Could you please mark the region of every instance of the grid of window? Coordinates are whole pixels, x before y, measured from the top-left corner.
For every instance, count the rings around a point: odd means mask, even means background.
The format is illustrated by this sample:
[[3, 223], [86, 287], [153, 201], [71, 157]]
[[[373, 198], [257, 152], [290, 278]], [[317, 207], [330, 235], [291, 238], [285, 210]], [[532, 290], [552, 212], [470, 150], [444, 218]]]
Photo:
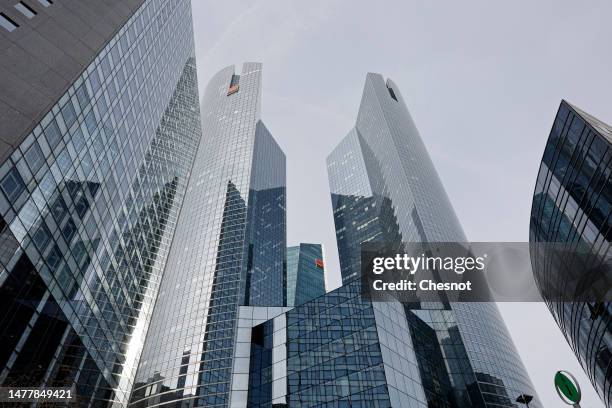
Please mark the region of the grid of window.
[[319, 244], [313, 244], [301, 243], [299, 246], [287, 248], [287, 306], [297, 306], [322, 295], [325, 294], [325, 286], [323, 256], [322, 246]]
[[[257, 292], [265, 281], [257, 282], [261, 278], [250, 262], [272, 258], [277, 265], [285, 250], [284, 203], [284, 156], [260, 120], [261, 63], [245, 63], [239, 76], [235, 75], [234, 66], [223, 69], [210, 80], [203, 97], [202, 108], [203, 136], [207, 144], [198, 150], [173, 242], [137, 375], [136, 384], [131, 400], [134, 406], [144, 406], [173, 401], [196, 406], [226, 407], [229, 399], [239, 308], [250, 300], [256, 303], [265, 301]], [[278, 305], [283, 296], [283, 268], [277, 268], [270, 287], [279, 293], [266, 295]], [[261, 220], [252, 219], [262, 216], [267, 223], [276, 223], [266, 230], [261, 228]], [[236, 91], [228, 92], [233, 80], [239, 86]], [[251, 237], [251, 232], [265, 235]]]
[[[582, 111], [563, 101], [559, 108], [547, 143], [538, 175], [532, 205], [530, 231], [530, 242], [554, 242], [567, 244], [567, 251], [579, 250], [596, 254], [608, 262], [612, 256], [611, 242], [612, 238], [612, 128]], [[608, 303], [562, 302], [548, 302], [549, 308], [603, 401], [608, 406], [612, 401], [612, 306]], [[532, 258], [537, 283], [544, 295], [547, 287], [566, 287], [559, 280], [558, 268], [564, 268], [553, 258], [534, 251]]]
[[[425, 396], [426, 384], [421, 372], [422, 362], [417, 358], [418, 344], [413, 344], [413, 331], [409, 325], [408, 312], [400, 302], [375, 302], [373, 305], [384, 368], [391, 405], [400, 407], [407, 406], [421, 408], [427, 406], [429, 401]], [[447, 399], [452, 397], [446, 395]]]
[[251, 340], [249, 377], [247, 406], [255, 408], [262, 406], [269, 406], [272, 399], [272, 394], [273, 374], [272, 376], [273, 364], [274, 330], [274, 321], [270, 320], [257, 326], [252, 329]]
[[367, 162], [365, 156], [362, 152], [366, 147], [362, 137], [357, 129], [353, 128], [328, 157], [327, 162], [335, 227], [340, 261], [341, 273], [343, 283], [349, 282], [360, 276], [361, 248], [354, 243], [373, 241], [384, 241], [388, 243], [401, 242], [402, 238], [390, 200], [382, 193], [387, 190], [383, 181], [378, 184], [379, 191], [374, 190], [374, 184], [370, 185], [370, 180], [382, 180], [380, 173], [380, 166], [374, 157], [370, 156]]
[[[189, 1], [180, 0], [149, 0], [139, 9], [109, 42], [32, 132], [0, 168], [0, 212], [2, 216], [1, 233], [4, 241], [14, 243], [12, 254], [3, 253], [2, 283], [29, 273], [43, 292], [28, 292], [25, 296], [33, 301], [29, 323], [40, 331], [17, 327], [11, 314], [14, 309], [25, 313], [18, 290], [0, 314], [0, 324], [12, 331], [2, 333], [15, 344], [6, 357], [0, 379], [4, 383], [13, 383], [33, 366], [43, 373], [34, 377], [40, 385], [77, 381], [83, 405], [92, 397], [102, 406], [109, 401], [126, 405], [146, 329], [166, 259], [190, 168], [200, 139], [199, 109]], [[32, 357], [41, 338], [45, 338], [49, 359]], [[40, 0], [46, 7], [53, 2]]]
[[300, 250], [300, 246], [295, 246], [293, 247], [288, 247], [286, 253], [286, 267], [287, 271], [286, 284], [286, 296], [287, 306], [295, 306], [295, 293], [297, 278], [297, 274]]
[[284, 398], [286, 394], [286, 317], [283, 313], [287, 311], [289, 307], [263, 307], [241, 306], [239, 312], [238, 324], [232, 373], [232, 387], [229, 406], [233, 408], [245, 408], [252, 403], [260, 404], [266, 401], [281, 407], [287, 402]]
[[251, 361], [249, 377], [248, 406], [255, 408], [269, 407], [273, 404], [292, 407], [391, 407], [386, 382], [374, 311], [371, 303], [361, 301], [358, 283], [354, 282], [288, 311], [284, 314], [281, 327], [276, 327], [279, 317], [253, 328], [251, 342]]
[[286, 279], [285, 275], [286, 241], [286, 160], [284, 154], [263, 123], [259, 120], [256, 129], [253, 158], [253, 166], [250, 185], [248, 217], [249, 221], [248, 230], [249, 244], [248, 253], [245, 301], [248, 305], [271, 306], [282, 306], [286, 304], [285, 293]]

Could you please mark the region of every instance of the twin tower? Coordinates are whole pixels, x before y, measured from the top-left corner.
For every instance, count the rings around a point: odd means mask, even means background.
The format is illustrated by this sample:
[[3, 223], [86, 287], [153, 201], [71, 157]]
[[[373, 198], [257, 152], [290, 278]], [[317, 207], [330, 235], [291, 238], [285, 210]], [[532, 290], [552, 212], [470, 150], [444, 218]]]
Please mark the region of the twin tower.
[[359, 285], [360, 243], [370, 241], [463, 242], [467, 241], [427, 152], [396, 85], [378, 74], [368, 74], [356, 124], [327, 159], [343, 286], [292, 308], [287, 306], [287, 282], [294, 288], [313, 284], [313, 277], [299, 281], [287, 277], [286, 228], [286, 157], [260, 118], [262, 64], [245, 62], [240, 73], [227, 66], [209, 81], [201, 105], [202, 137], [193, 164], [130, 399], [132, 406], [152, 406], [165, 403], [213, 407], [462, 407], [513, 406], [517, 395], [535, 393], [496, 307], [493, 303], [403, 305], [399, 303], [372, 303], [361, 298]]

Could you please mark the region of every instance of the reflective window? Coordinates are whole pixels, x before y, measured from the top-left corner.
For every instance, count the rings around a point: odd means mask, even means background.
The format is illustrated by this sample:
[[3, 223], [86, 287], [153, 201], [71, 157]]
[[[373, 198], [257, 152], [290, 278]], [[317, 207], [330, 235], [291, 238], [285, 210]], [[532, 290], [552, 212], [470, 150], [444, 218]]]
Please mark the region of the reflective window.
[[0, 186], [9, 201], [15, 202], [19, 196], [25, 189], [25, 185], [23, 181], [16, 168], [12, 168], [5, 176], [0, 183]]

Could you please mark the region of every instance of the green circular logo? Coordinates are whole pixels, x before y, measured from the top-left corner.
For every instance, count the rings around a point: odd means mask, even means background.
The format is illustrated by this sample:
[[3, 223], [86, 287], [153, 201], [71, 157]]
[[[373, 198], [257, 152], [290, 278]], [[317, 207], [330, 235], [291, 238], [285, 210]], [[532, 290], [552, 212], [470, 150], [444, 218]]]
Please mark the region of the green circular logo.
[[573, 375], [566, 371], [559, 371], [555, 374], [554, 381], [555, 387], [561, 399], [567, 404], [571, 405], [575, 405], [579, 403], [581, 399], [581, 393], [579, 385]]

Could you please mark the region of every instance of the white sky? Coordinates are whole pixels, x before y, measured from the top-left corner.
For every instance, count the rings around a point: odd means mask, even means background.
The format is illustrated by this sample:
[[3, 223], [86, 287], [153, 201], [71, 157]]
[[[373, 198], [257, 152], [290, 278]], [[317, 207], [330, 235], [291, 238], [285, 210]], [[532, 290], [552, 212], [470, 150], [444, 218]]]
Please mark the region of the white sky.
[[[531, 198], [540, 158], [559, 103], [562, 97], [611, 124], [612, 54], [610, 50], [612, 3], [602, 0], [578, 2], [548, 0], [500, 2], [463, 0], [455, 2], [405, 0], [395, 1], [289, 1], [285, 0], [231, 1], [192, 0], [197, 57], [201, 92], [209, 78], [224, 66], [250, 61], [263, 62], [262, 118], [287, 155], [288, 171], [288, 243], [322, 242], [325, 246], [331, 288], [339, 284], [338, 262], [325, 162], [325, 158], [354, 124], [366, 72], [378, 72], [397, 82], [465, 230], [471, 241], [527, 241]], [[603, 406], [549, 313], [543, 304], [500, 303], [499, 307], [545, 408], [562, 405], [552, 386], [555, 370], [566, 369], [575, 374], [584, 390], [583, 408]]]

